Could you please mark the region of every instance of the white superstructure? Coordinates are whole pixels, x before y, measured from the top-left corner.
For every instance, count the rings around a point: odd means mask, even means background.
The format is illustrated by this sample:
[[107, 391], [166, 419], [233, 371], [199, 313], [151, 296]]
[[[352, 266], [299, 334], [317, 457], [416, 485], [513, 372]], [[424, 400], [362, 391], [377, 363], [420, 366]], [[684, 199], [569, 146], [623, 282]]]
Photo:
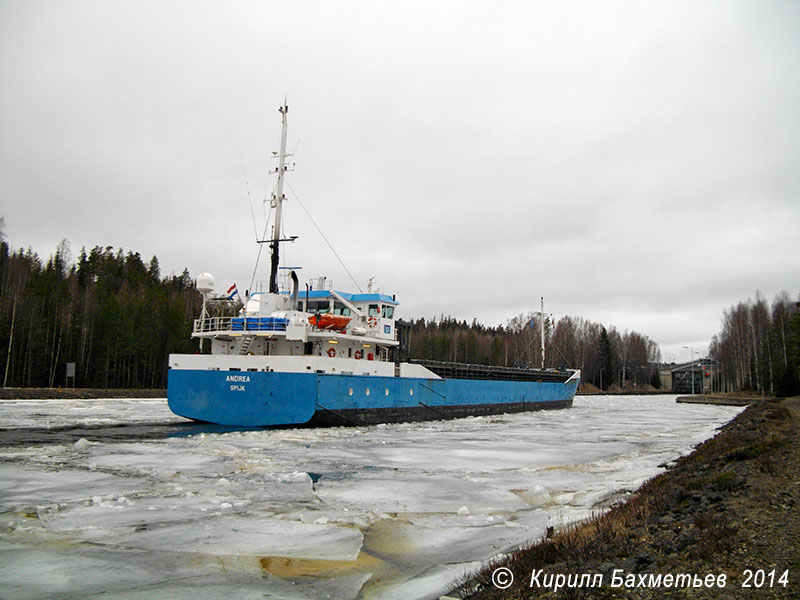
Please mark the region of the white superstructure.
[[[271, 171], [277, 175], [277, 182], [270, 201], [274, 216], [271, 239], [263, 241], [271, 248], [270, 279], [265, 289], [246, 294], [243, 307], [236, 316], [210, 316], [206, 309], [207, 300], [214, 287], [214, 278], [206, 272], [198, 277], [197, 288], [204, 296], [203, 313], [194, 322], [192, 337], [199, 339], [201, 351], [209, 345], [203, 341], [209, 340], [211, 355], [173, 356], [170, 367], [186, 366], [187, 361], [194, 363], [194, 369], [206, 363], [210, 369], [227, 369], [232, 367], [222, 357], [241, 356], [237, 363], [242, 370], [277, 370], [289, 372], [307, 370], [361, 374], [403, 375], [395, 371], [395, 363], [388, 363], [391, 349], [398, 346], [395, 318], [396, 301], [394, 297], [373, 291], [371, 280], [366, 293], [351, 293], [334, 289], [331, 281], [323, 276], [310, 280], [302, 290], [295, 271], [290, 271], [286, 289], [280, 289], [278, 278], [280, 244], [296, 238], [282, 238], [281, 221], [284, 200], [284, 176], [288, 170], [286, 148], [288, 105], [279, 108], [282, 118], [280, 150], [277, 154], [277, 167]], [[421, 366], [404, 365], [403, 372], [413, 372], [417, 375], [437, 377]], [[245, 357], [271, 357], [268, 361]], [[315, 359], [297, 361], [293, 356]]]

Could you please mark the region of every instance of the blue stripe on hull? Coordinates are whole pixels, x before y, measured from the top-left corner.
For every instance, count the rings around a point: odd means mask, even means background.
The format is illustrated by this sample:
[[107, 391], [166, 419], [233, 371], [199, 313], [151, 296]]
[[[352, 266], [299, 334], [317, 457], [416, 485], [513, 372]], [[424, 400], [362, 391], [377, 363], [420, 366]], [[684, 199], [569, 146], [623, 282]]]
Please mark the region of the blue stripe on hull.
[[572, 400], [577, 387], [577, 380], [568, 383], [406, 378], [352, 375], [302, 373], [209, 371], [172, 369], [169, 374], [168, 389], [169, 408], [175, 413], [184, 417], [226, 425], [247, 426], [272, 426], [307, 423], [317, 411], [332, 414], [351, 414], [355, 411], [370, 411], [370, 422], [380, 422], [380, 414], [393, 415], [388, 420], [403, 420], [402, 415], [408, 414], [410, 420], [417, 420], [420, 412], [432, 420], [446, 415], [452, 407], [482, 407], [481, 414], [491, 413], [491, 405], [497, 405], [497, 412], [502, 412], [512, 405], [536, 403], [536, 408], [562, 407]]

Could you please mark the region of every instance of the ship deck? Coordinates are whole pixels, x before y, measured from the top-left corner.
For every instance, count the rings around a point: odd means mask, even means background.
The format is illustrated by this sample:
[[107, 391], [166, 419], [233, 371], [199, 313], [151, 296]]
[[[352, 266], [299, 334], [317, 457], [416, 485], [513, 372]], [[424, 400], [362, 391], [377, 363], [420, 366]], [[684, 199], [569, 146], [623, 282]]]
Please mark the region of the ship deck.
[[422, 365], [443, 379], [459, 379], [544, 382], [564, 382], [574, 375], [575, 370], [543, 369], [534, 369], [522, 367], [507, 367], [426, 360], [412, 359], [410, 363]]

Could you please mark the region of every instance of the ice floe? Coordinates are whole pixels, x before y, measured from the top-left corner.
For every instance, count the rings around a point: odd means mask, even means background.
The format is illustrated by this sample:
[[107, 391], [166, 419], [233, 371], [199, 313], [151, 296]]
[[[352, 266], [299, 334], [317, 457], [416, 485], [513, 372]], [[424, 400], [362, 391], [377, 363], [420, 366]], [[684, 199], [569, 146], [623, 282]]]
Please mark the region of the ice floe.
[[742, 409], [675, 403], [674, 396], [577, 397], [573, 409], [446, 421], [347, 428], [244, 430], [191, 426], [170, 413], [163, 399], [125, 399], [1, 402], [0, 464], [0, 587], [12, 598], [197, 598], [317, 598], [438, 598], [457, 577], [496, 556], [543, 535], [547, 528], [584, 518], [618, 500], [707, 437]]

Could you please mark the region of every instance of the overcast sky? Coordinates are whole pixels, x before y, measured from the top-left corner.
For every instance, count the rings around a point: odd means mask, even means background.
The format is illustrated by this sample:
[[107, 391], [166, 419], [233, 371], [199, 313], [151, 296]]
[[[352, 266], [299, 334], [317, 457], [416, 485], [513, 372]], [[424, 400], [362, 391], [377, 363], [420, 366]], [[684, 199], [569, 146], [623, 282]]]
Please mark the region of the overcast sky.
[[[326, 274], [344, 291], [356, 288], [300, 206], [304, 204], [363, 289], [371, 275], [384, 293], [396, 294], [404, 317], [449, 315], [494, 326], [538, 307], [540, 295], [555, 318], [568, 314], [650, 336], [671, 360], [689, 360], [687, 345], [702, 353], [720, 327], [723, 310], [760, 292], [769, 300], [783, 289], [796, 299], [800, 283], [800, 1], [688, 1], [482, 2], [62, 1], [0, 0], [0, 210], [12, 248], [31, 247], [46, 259], [66, 237], [76, 258], [81, 247], [112, 246], [159, 258], [163, 274], [212, 272], [219, 288], [249, 288], [257, 253], [251, 204], [261, 229], [264, 221], [263, 199], [273, 187], [271, 152], [279, 147], [280, 105], [289, 97], [289, 147], [297, 166], [287, 179], [286, 233], [300, 238], [285, 250], [287, 265], [303, 267], [303, 280]], [[267, 279], [267, 260], [262, 261], [258, 279]]]

